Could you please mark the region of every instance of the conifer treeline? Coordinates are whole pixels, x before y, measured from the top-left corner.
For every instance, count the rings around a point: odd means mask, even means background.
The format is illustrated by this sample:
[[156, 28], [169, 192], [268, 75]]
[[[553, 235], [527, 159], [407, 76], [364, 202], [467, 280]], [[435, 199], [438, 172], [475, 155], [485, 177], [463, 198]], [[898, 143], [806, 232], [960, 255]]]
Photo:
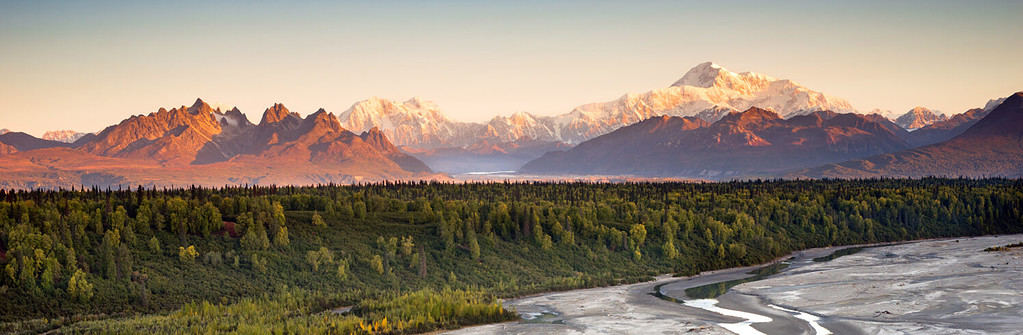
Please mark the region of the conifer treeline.
[[423, 289], [470, 288], [501, 296], [631, 281], [666, 272], [691, 274], [699, 271], [765, 262], [794, 250], [821, 246], [1023, 231], [1023, 181], [1004, 179], [879, 179], [869, 180], [763, 181], [716, 183], [476, 183], [392, 182], [358, 185], [285, 186], [112, 190], [0, 190], [0, 285], [4, 321], [95, 313], [143, 313], [167, 310], [202, 300], [227, 303], [286, 286], [321, 292], [344, 292], [348, 303], [381, 298], [381, 294]]

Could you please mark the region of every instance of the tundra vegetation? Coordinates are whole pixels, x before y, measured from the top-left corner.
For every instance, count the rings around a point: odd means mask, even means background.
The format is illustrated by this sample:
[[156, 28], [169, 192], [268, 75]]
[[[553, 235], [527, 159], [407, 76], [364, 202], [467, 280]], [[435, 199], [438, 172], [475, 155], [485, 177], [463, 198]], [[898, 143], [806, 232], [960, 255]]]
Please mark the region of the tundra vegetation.
[[795, 250], [827, 246], [944, 237], [1023, 232], [1023, 181], [1002, 179], [757, 181], [720, 183], [470, 183], [462, 184], [394, 182], [352, 186], [184, 188], [180, 189], [0, 191], [0, 332], [14, 333], [48, 331], [99, 333], [265, 333], [405, 334], [515, 319], [516, 313], [503, 308], [499, 299], [537, 292], [637, 282], [665, 272], [687, 275], [709, 270], [767, 262]]

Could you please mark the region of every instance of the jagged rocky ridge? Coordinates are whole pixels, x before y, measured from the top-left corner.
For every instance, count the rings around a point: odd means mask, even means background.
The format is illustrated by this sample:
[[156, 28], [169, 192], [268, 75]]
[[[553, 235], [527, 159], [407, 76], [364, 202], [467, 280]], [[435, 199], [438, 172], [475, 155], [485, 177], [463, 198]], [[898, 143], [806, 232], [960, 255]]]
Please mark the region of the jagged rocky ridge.
[[265, 111], [259, 124], [253, 124], [236, 108], [221, 113], [198, 98], [194, 104], [143, 115], [135, 115], [92, 136], [84, 137], [72, 144], [38, 139], [22, 133], [11, 133], [0, 135], [1, 168], [8, 166], [11, 178], [2, 181], [0, 186], [21, 187], [65, 187], [77, 184], [117, 185], [128, 184], [151, 185], [277, 183], [302, 184], [337, 182], [344, 183], [367, 180], [436, 178], [424, 163], [395, 147], [382, 132], [375, 128], [356, 134], [342, 127], [335, 115], [322, 109], [304, 118], [277, 103]]

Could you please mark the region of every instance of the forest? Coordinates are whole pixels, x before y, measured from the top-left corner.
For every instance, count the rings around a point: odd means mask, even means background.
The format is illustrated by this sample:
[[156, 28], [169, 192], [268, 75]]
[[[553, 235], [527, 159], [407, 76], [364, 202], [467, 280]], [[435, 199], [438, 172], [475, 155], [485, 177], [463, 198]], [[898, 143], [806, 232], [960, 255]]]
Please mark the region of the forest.
[[659, 274], [691, 275], [703, 271], [768, 262], [796, 250], [838, 245], [1023, 232], [1023, 181], [1011, 179], [926, 179], [816, 180], [786, 180], [703, 183], [480, 182], [476, 183], [392, 182], [356, 185], [282, 186], [158, 189], [0, 190], [0, 333], [30, 333], [54, 330], [65, 333], [248, 333], [407, 334], [518, 319], [516, 312], [503, 307], [500, 299], [540, 292], [645, 281]]

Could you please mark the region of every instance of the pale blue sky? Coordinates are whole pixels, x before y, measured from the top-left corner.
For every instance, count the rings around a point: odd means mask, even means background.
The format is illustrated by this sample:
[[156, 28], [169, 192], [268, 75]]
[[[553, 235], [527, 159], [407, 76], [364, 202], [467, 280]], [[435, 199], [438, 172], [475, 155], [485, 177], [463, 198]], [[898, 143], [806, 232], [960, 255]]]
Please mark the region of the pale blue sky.
[[401, 101], [416, 95], [436, 102], [454, 120], [477, 121], [521, 111], [547, 115], [563, 113], [580, 104], [614, 99], [624, 94], [668, 86], [692, 66], [709, 59], [735, 71], [753, 71], [791, 80], [850, 101], [860, 110], [879, 108], [902, 112], [918, 104], [953, 114], [1023, 88], [1022, 1], [717, 1], [680, 2], [472, 1], [278, 2], [274, 1], [209, 3], [197, 1], [136, 2], [0, 1], [0, 127], [37, 134], [53, 129], [97, 131], [128, 116], [190, 103], [197, 97], [226, 106], [238, 106], [255, 122], [266, 107], [277, 101], [304, 115], [322, 106], [335, 114], [372, 95]]

